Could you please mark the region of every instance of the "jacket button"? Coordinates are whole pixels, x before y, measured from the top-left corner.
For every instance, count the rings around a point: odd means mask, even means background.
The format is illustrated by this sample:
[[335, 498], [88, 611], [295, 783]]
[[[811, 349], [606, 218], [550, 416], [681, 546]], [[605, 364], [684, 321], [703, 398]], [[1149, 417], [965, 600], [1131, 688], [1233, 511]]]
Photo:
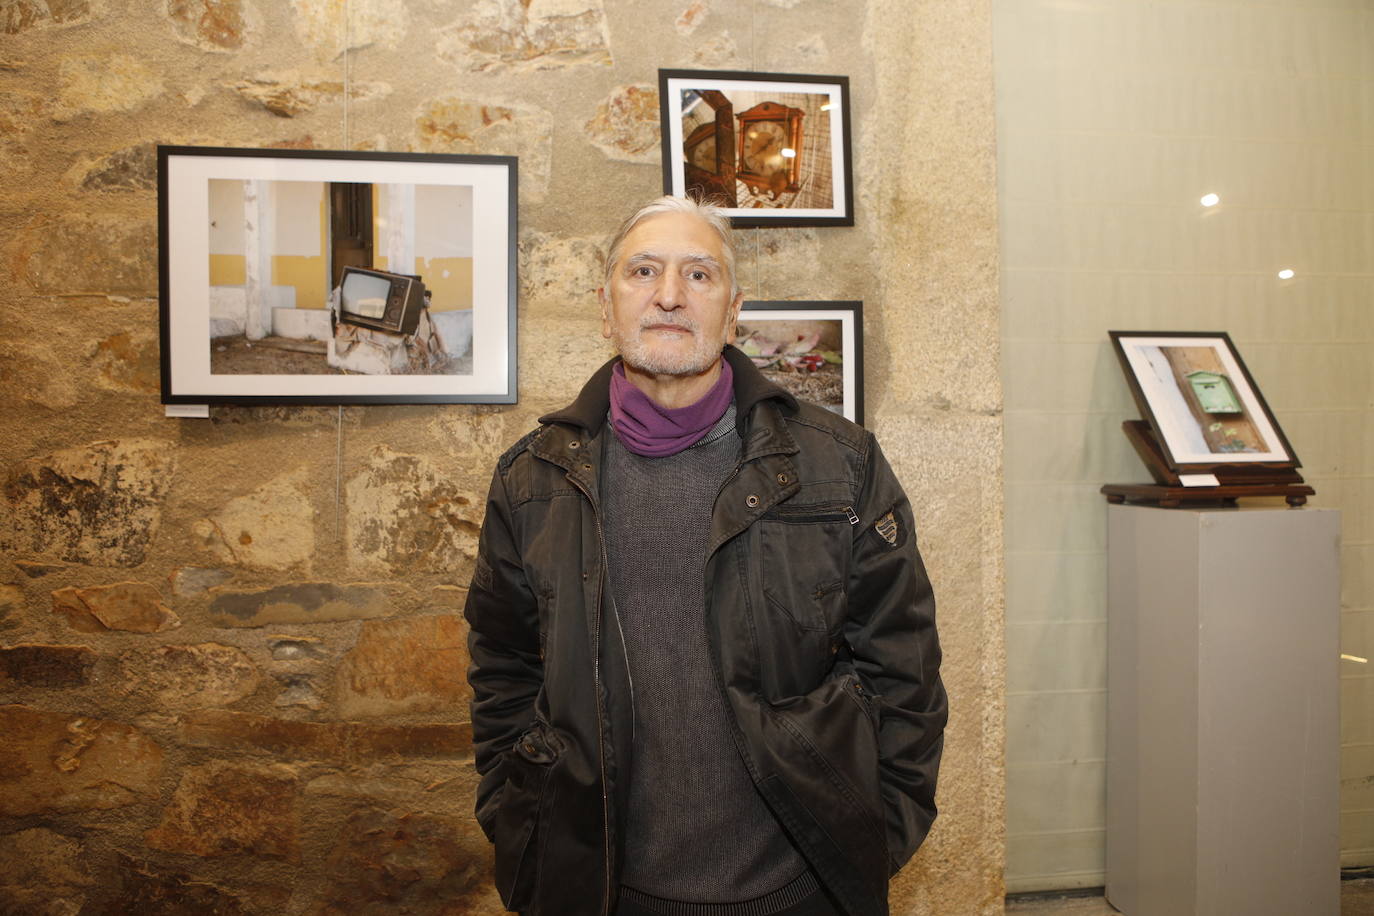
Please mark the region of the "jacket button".
[[746, 499], [747, 506], [751, 508], [757, 507], [760, 501], [758, 496], [751, 494]]
[[571, 449], [576, 449], [580, 447], [580, 442], [577, 440], [573, 440], [568, 443], [568, 447]]
[[783, 473], [779, 473], [776, 478], [778, 483], [782, 485], [786, 485], [788, 481], [787, 475]]
[[592, 471], [592, 465], [588, 463], [584, 463], [581, 468], [585, 471]]

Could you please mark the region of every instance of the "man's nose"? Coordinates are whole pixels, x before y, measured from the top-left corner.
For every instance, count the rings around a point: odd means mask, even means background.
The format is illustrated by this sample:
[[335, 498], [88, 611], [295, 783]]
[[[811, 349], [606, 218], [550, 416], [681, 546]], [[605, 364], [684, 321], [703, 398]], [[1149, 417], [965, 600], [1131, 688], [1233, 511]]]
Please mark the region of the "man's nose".
[[656, 302], [657, 306], [666, 311], [672, 311], [684, 306], [683, 297], [685, 290], [682, 278], [672, 271], [664, 271], [661, 275]]

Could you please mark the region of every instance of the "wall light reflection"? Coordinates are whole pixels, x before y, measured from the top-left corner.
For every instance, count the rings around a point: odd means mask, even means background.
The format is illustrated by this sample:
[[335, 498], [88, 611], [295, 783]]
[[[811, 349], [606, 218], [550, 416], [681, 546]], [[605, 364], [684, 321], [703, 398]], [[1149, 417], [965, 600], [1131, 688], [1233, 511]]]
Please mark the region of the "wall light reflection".
[[1295, 276], [1295, 272], [1291, 269], [1286, 268], [1278, 271], [1278, 278], [1286, 280], [1291, 279]]
[[1211, 207], [1217, 205], [1220, 200], [1219, 196], [1215, 193], [1209, 193], [1200, 198], [1201, 205], [1205, 207]]

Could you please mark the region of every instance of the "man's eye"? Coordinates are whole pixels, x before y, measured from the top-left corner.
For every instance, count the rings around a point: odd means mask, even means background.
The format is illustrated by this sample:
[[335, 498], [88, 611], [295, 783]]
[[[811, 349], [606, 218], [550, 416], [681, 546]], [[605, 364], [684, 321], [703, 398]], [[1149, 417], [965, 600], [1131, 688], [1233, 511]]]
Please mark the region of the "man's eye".
[[690, 278], [697, 281], [704, 281], [710, 278], [709, 276], [705, 271], [697, 270], [690, 273]]
[[635, 268], [632, 273], [636, 276], [643, 277], [651, 276], [653, 272], [652, 268], [642, 265]]

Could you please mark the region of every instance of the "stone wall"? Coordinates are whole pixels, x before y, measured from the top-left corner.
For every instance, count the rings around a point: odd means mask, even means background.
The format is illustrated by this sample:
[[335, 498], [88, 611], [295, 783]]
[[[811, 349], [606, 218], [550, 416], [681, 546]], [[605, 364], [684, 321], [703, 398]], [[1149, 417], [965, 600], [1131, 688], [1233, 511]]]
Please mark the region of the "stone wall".
[[[659, 191], [656, 73], [658, 66], [849, 74], [855, 112], [856, 228], [746, 230], [739, 277], [752, 298], [865, 299], [868, 416], [913, 496], [939, 600], [953, 710], [940, 797], [943, 814], [928, 845], [894, 883], [894, 913], [988, 913], [1001, 911], [1002, 823], [1001, 498], [990, 16], [986, 0], [575, 0], [457, 4], [395, 0], [0, 0], [0, 270], [8, 319], [0, 350], [5, 435], [0, 441], [0, 911], [23, 913], [496, 913], [488, 846], [474, 824], [462, 609], [487, 480], [496, 456], [607, 357], [595, 312], [602, 242], [622, 213]], [[208, 420], [166, 419], [159, 402], [155, 143], [517, 154], [520, 158], [520, 404], [510, 407], [221, 407]]]

